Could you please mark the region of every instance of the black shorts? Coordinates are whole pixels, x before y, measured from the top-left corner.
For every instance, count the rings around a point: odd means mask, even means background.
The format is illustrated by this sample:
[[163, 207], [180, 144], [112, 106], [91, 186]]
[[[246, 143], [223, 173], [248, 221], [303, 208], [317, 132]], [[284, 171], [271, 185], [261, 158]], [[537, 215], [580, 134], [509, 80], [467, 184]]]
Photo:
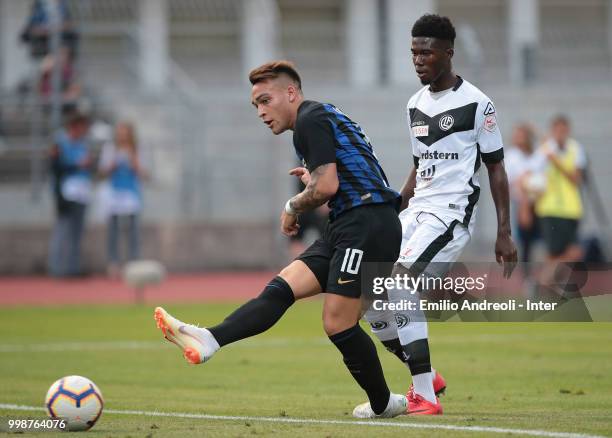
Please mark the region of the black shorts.
[[355, 298], [361, 297], [363, 288], [371, 287], [373, 276], [388, 276], [399, 254], [401, 244], [402, 230], [396, 209], [390, 204], [371, 204], [353, 208], [341, 215], [334, 221], [328, 223], [322, 237], [316, 241], [295, 259], [303, 261], [315, 275], [321, 286], [322, 291]]
[[569, 246], [577, 242], [578, 220], [552, 217], [542, 217], [539, 221], [540, 229], [548, 251], [549, 255], [553, 256], [557, 256], [564, 253]]

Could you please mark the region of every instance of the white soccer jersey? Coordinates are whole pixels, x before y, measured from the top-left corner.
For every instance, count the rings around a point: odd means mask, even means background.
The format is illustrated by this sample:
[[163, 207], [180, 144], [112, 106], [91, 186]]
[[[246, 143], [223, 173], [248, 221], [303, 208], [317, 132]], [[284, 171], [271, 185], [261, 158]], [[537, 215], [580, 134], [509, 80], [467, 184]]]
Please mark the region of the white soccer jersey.
[[475, 86], [459, 77], [456, 85], [451, 89], [436, 93], [432, 93], [427, 85], [410, 98], [407, 107], [410, 135], [415, 164], [417, 168], [415, 192], [409, 203], [409, 211], [423, 211], [435, 214], [447, 221], [457, 220], [471, 230], [480, 191], [478, 175], [482, 159], [485, 163], [502, 161], [503, 157], [503, 144], [496, 118], [496, 110], [490, 99]]

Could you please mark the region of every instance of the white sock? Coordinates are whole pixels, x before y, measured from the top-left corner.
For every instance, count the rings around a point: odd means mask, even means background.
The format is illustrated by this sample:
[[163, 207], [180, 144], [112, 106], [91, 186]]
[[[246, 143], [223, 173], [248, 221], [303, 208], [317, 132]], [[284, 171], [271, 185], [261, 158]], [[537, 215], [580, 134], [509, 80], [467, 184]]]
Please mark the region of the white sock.
[[433, 387], [433, 379], [434, 375], [433, 372], [429, 372], [411, 376], [413, 377], [414, 392], [421, 396], [430, 402], [436, 404], [436, 398]]
[[205, 328], [198, 328], [203, 341], [203, 354], [206, 361], [211, 357], [212, 357], [214, 353], [220, 349], [218, 342], [209, 330]]

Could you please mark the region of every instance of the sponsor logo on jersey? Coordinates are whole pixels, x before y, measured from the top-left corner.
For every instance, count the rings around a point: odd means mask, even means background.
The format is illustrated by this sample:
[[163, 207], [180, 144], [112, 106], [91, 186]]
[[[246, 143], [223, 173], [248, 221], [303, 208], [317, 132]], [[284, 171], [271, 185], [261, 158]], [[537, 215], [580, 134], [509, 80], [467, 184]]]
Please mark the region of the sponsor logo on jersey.
[[452, 115], [448, 114], [442, 116], [439, 121], [439, 128], [443, 131], [447, 131], [451, 129], [453, 127], [454, 123], [454, 119]]
[[429, 134], [429, 126], [427, 125], [417, 126], [412, 127], [412, 131], [414, 136], [417, 137], [427, 137]]
[[493, 113], [493, 115], [489, 115], [485, 118], [484, 125], [484, 129], [490, 132], [496, 131], [495, 130], [497, 126], [496, 117]]
[[446, 152], [430, 151], [426, 151], [421, 153], [420, 159], [424, 160], [428, 159], [441, 160], [458, 160], [460, 155], [456, 152]]
[[435, 175], [436, 169], [435, 165], [434, 165], [422, 170], [421, 170], [419, 174], [420, 178], [424, 181], [431, 181]]
[[490, 102], [489, 101], [486, 107], [485, 106], [484, 115], [487, 116], [493, 114], [496, 112], [494, 107], [492, 103]]

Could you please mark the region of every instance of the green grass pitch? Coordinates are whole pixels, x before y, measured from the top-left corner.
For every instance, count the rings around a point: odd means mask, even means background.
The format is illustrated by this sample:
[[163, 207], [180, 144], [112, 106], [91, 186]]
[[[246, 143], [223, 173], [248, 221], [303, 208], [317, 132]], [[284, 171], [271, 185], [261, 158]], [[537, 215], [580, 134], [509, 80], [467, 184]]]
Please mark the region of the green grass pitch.
[[[222, 349], [209, 363], [197, 367], [186, 364], [177, 348], [163, 341], [153, 321], [153, 306], [137, 306], [30, 308], [0, 308], [0, 404], [41, 406], [50, 383], [65, 375], [81, 374], [95, 381], [103, 393], [107, 410], [129, 410], [218, 415], [353, 421], [350, 414], [354, 406], [365, 398], [344, 367], [338, 352], [324, 336], [320, 321], [321, 301], [314, 300], [296, 304], [275, 327], [262, 335]], [[611, 436], [612, 432], [612, 323], [437, 323], [429, 325], [433, 364], [447, 378], [448, 390], [443, 400], [444, 416], [419, 418], [404, 417], [386, 421], [427, 425], [476, 426]], [[506, 434], [435, 428], [407, 429], [388, 426], [264, 422], [256, 419], [244, 420], [194, 419], [105, 413], [87, 436], [113, 437], [288, 436], [431, 436], [502, 436]], [[220, 321], [237, 304], [166, 305], [169, 312], [186, 321], [209, 325]], [[391, 390], [405, 393], [411, 381], [407, 369], [376, 342]], [[44, 418], [45, 412], [0, 409], [0, 427], [5, 426], [8, 418]], [[55, 436], [49, 432], [39, 432], [36, 436]]]

